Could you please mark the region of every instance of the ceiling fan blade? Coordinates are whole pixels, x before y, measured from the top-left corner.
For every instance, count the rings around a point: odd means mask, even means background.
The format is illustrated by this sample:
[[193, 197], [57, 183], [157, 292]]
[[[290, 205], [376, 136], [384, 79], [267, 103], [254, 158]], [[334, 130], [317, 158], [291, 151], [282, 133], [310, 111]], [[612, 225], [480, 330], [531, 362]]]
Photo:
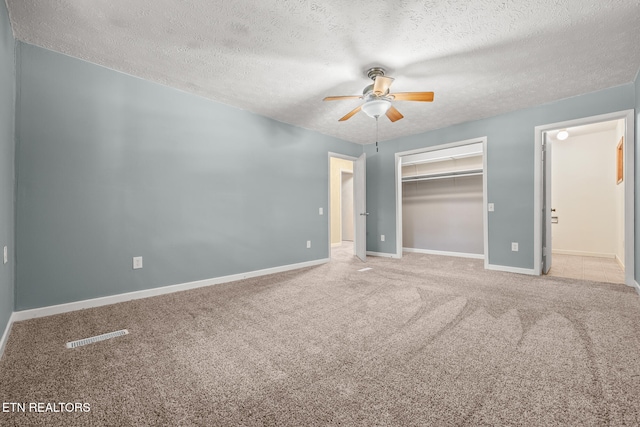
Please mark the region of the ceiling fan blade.
[[391, 84], [395, 80], [390, 77], [381, 76], [377, 76], [374, 81], [373, 92], [378, 95], [383, 95], [387, 93]]
[[361, 106], [358, 106], [358, 107], [354, 109], [350, 112], [338, 120], [341, 121], [346, 121], [361, 110]]
[[387, 110], [386, 115], [390, 120], [392, 122], [394, 122], [403, 118], [404, 116], [394, 107], [392, 106]]
[[395, 100], [406, 101], [413, 101], [432, 102], [434, 98], [434, 92], [405, 92], [403, 93], [397, 93], [391, 94]]
[[324, 98], [323, 101], [346, 100], [347, 99], [361, 99], [362, 97], [363, 96], [359, 96], [355, 95], [357, 96], [329, 96]]

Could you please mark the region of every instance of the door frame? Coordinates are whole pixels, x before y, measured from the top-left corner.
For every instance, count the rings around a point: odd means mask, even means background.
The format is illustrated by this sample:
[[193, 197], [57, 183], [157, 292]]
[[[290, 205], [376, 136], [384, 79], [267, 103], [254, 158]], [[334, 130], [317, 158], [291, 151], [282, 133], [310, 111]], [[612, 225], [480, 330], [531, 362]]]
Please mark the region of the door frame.
[[534, 151], [534, 274], [541, 275], [542, 269], [542, 222], [546, 219], [542, 212], [543, 183], [542, 158], [543, 133], [563, 128], [592, 124], [607, 121], [623, 119], [625, 123], [624, 140], [624, 179], [625, 183], [624, 196], [624, 229], [625, 241], [624, 245], [625, 251], [625, 283], [630, 286], [635, 286], [635, 267], [634, 263], [635, 257], [635, 229], [634, 225], [635, 203], [635, 156], [635, 132], [634, 109], [615, 112], [537, 126], [533, 129], [535, 134]]
[[402, 218], [402, 169], [401, 165], [402, 157], [410, 155], [445, 149], [477, 143], [482, 143], [483, 149], [483, 212], [484, 266], [487, 270], [489, 263], [488, 224], [487, 199], [487, 137], [485, 136], [455, 142], [442, 144], [411, 150], [395, 153], [395, 178], [396, 200], [396, 254], [392, 257], [397, 258], [402, 258], [403, 241], [402, 236], [403, 231]]
[[[353, 163], [353, 173], [355, 177], [356, 160], [359, 158], [334, 152], [328, 152], [328, 158], [327, 156], [328, 164], [327, 166], [328, 170], [328, 186], [327, 197], [328, 203], [327, 222], [328, 226], [327, 230], [328, 250], [328, 258], [331, 259], [331, 250], [332, 246], [331, 239], [331, 157], [352, 161]], [[355, 230], [356, 222], [355, 206], [356, 184], [354, 179], [353, 187], [354, 207], [353, 217], [354, 223], [354, 240], [353, 242], [354, 246], [353, 250], [355, 255], [355, 248], [357, 236]], [[340, 176], [340, 197], [342, 192], [341, 183], [342, 185], [342, 180]], [[342, 174], [342, 168], [339, 173]], [[339, 202], [341, 205], [341, 196]], [[340, 232], [342, 236], [342, 228]]]
[[[547, 132], [542, 132], [542, 155], [541, 159], [542, 163], [542, 193], [541, 197], [542, 205], [541, 210], [544, 210], [543, 219], [541, 222], [542, 229], [541, 270], [541, 274], [548, 274], [552, 264], [552, 232], [553, 224], [552, 220], [553, 214], [552, 205], [552, 189], [551, 185], [553, 150], [552, 139]], [[548, 222], [545, 215], [550, 217]]]

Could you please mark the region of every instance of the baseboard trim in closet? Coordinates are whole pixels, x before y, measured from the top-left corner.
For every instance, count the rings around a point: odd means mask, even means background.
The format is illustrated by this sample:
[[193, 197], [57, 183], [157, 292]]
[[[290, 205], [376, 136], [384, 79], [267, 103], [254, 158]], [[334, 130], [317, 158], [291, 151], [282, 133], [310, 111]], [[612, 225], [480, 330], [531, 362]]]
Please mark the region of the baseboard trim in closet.
[[413, 248], [403, 248], [403, 252], [407, 252], [427, 254], [437, 255], [458, 257], [463, 258], [483, 259], [485, 258], [484, 254], [477, 254], [454, 252], [444, 251], [432, 250]]
[[366, 255], [369, 256], [384, 257], [389, 258], [393, 258], [397, 259], [402, 258], [396, 254], [388, 253], [377, 252], [371, 251], [366, 251]]

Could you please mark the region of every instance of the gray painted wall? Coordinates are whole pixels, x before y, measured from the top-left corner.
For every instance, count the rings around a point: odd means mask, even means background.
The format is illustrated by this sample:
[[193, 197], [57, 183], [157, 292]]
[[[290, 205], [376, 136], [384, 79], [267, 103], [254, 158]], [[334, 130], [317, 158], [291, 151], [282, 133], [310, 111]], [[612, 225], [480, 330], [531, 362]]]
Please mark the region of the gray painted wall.
[[[382, 142], [378, 154], [373, 144], [366, 146], [367, 160], [367, 209], [370, 214], [367, 220], [367, 250], [385, 253], [396, 253], [396, 223], [394, 171], [394, 153], [484, 136], [488, 136], [487, 159], [487, 180], [488, 202], [495, 203], [495, 212], [489, 213], [489, 264], [529, 269], [534, 268], [534, 132], [535, 126], [634, 108], [636, 104], [634, 84], [620, 86], [494, 117], [453, 126], [425, 133]], [[519, 242], [519, 252], [511, 252], [511, 242]], [[380, 234], [386, 234], [386, 242], [380, 242]], [[437, 108], [437, 97], [432, 108]], [[428, 121], [428, 108], [424, 118]]]
[[14, 216], [15, 206], [14, 141], [15, 87], [15, 66], [14, 55], [15, 43], [12, 33], [5, 4], [3, 1], [0, 5], [0, 254], [4, 246], [8, 246], [9, 254], [9, 262], [5, 265], [0, 257], [0, 338], [4, 332], [14, 308], [14, 237], [15, 227]]
[[[18, 43], [18, 99], [15, 160], [18, 169], [17, 218], [16, 309], [32, 308], [192, 281], [324, 258], [328, 256], [326, 216], [318, 216], [318, 206], [327, 209], [327, 151], [357, 156], [362, 150], [360, 146], [295, 127], [29, 45]], [[640, 81], [634, 83], [525, 110], [381, 143], [379, 152], [367, 145], [368, 251], [395, 253], [395, 210], [394, 153], [483, 136], [488, 136], [488, 198], [497, 208], [489, 217], [489, 263], [533, 269], [533, 156], [534, 126], [637, 107], [640, 101]], [[11, 176], [2, 183], [0, 206], [9, 219], [0, 219], [0, 233], [6, 233], [10, 248], [14, 240], [13, 213], [13, 172], [13, 101], [1, 104], [3, 172]], [[0, 274], [0, 326], [6, 323], [13, 304], [14, 273], [11, 262]], [[14, 42], [3, 10], [3, 64], [13, 64]], [[10, 91], [2, 100], [13, 99], [13, 65], [0, 71], [0, 90]], [[133, 271], [131, 257], [144, 256], [144, 269]], [[520, 252], [510, 252], [511, 241], [520, 242]], [[312, 249], [304, 249], [306, 240], [313, 240]], [[640, 266], [640, 250], [636, 250], [636, 264]], [[379, 234], [387, 235], [386, 243], [379, 240]]]
[[[18, 249], [16, 309], [22, 310], [327, 258], [329, 253], [327, 217], [317, 214], [320, 206], [328, 213], [328, 151], [356, 156], [362, 153], [361, 146], [289, 125], [23, 43], [18, 43], [17, 162], [17, 221]], [[144, 256], [144, 269], [132, 270], [132, 256]], [[312, 249], [306, 249], [306, 240], [312, 240]]]

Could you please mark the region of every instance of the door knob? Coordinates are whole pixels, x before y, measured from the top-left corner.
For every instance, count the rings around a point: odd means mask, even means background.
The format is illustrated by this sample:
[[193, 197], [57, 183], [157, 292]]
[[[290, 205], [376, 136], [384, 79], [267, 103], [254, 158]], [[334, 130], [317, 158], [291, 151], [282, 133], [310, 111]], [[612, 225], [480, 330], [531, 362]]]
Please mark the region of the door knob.
[[363, 213], [361, 213], [359, 214], [363, 216], [367, 216], [370, 214], [367, 212]]

